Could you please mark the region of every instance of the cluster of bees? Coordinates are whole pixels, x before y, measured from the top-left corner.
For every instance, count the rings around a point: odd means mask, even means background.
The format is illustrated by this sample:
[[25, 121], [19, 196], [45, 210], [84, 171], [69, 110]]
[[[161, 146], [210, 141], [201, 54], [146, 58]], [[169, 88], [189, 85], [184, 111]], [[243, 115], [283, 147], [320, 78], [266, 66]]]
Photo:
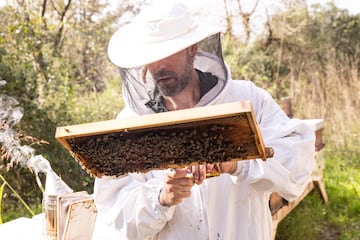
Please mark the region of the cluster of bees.
[[234, 159], [247, 159], [249, 155], [249, 145], [248, 138], [243, 138], [245, 141], [235, 143], [232, 138], [236, 133], [239, 130], [230, 124], [222, 124], [216, 123], [203, 125], [190, 123], [159, 127], [143, 130], [124, 131], [104, 134], [67, 139], [75, 158], [84, 168], [88, 173], [99, 177], [104, 176], [119, 176], [131, 172], [145, 172], [155, 169], [161, 169], [206, 163], [215, 163], [227, 161]]

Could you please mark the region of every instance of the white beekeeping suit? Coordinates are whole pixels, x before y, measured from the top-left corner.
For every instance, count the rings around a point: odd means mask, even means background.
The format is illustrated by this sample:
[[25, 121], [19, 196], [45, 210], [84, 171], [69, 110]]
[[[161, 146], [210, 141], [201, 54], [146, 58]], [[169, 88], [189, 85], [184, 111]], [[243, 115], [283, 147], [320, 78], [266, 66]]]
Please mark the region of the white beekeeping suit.
[[[179, 34], [176, 38], [188, 39], [186, 44], [177, 40], [177, 48], [166, 44], [156, 50], [163, 52], [157, 56], [149, 56], [139, 60], [127, 58], [131, 52], [124, 54], [121, 44], [127, 45], [115, 33], [109, 45], [109, 57], [120, 69], [124, 86], [123, 93], [126, 106], [119, 115], [118, 119], [146, 114], [154, 114], [154, 110], [145, 105], [154, 98], [154, 89], [150, 74], [144, 74], [144, 65], [170, 55], [202, 40], [217, 43], [212, 49], [205, 42], [195, 58], [194, 66], [197, 70], [213, 74], [219, 81], [203, 96], [195, 107], [250, 100], [266, 146], [271, 146], [276, 154], [265, 161], [260, 159], [239, 161], [235, 172], [208, 179], [199, 185], [194, 185], [191, 190], [191, 196], [180, 203], [170, 207], [162, 206], [159, 201], [159, 193], [164, 183], [164, 170], [158, 170], [145, 173], [133, 173], [115, 178], [104, 177], [96, 179], [94, 193], [96, 204], [99, 212], [93, 239], [162, 239], [166, 240], [179, 239], [219, 239], [264, 240], [271, 239], [271, 214], [269, 208], [269, 195], [275, 191], [290, 202], [302, 193], [309, 181], [313, 166], [315, 135], [301, 120], [289, 119], [269, 94], [249, 81], [231, 79], [230, 69], [223, 62], [219, 48], [219, 37], [215, 28], [206, 35], [199, 34], [201, 39], [183, 37]], [[172, 11], [189, 11], [181, 5], [180, 9], [175, 7]], [[176, 19], [172, 18], [170, 26], [176, 27]], [[134, 50], [133, 54], [139, 58], [139, 53]], [[174, 14], [181, 17], [185, 14]], [[125, 28], [131, 29], [131, 24]], [[141, 48], [142, 53], [147, 48]], [[156, 51], [151, 52], [156, 55]]]

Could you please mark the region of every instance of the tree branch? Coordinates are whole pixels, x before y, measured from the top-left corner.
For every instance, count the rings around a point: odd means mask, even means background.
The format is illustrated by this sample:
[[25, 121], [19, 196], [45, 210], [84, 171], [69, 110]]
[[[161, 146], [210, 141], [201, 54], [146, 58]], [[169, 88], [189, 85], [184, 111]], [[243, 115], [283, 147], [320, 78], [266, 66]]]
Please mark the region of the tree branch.
[[254, 13], [257, 7], [259, 0], [256, 0], [255, 4], [253, 8], [250, 12], [244, 12], [241, 5], [240, 0], [237, 0], [239, 10], [239, 14], [243, 22], [244, 29], [246, 38], [246, 41], [247, 43], [250, 38], [251, 33], [250, 20], [251, 15]]
[[44, 0], [42, 6], [41, 17], [43, 18], [45, 14], [46, 10], [47, 2], [47, 0]]
[[64, 21], [66, 14], [71, 6], [72, 0], [68, 0], [67, 4], [65, 5], [64, 9], [61, 13], [59, 12], [58, 12], [60, 16], [60, 27], [56, 35], [55, 41], [54, 44], [54, 48], [56, 52], [56, 48], [60, 45], [63, 35], [64, 29]]

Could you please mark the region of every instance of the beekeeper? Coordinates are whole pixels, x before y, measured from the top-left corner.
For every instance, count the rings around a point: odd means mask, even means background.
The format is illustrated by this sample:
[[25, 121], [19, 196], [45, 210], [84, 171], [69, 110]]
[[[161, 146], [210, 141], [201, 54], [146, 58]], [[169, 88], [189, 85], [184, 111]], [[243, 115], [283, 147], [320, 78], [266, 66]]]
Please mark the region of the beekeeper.
[[[299, 120], [289, 118], [266, 91], [256, 86], [250, 81], [232, 80], [229, 67], [224, 63], [221, 52], [220, 29], [215, 25], [210, 23], [197, 12], [180, 2], [168, 1], [160, 5], [154, 5], [144, 9], [131, 23], [122, 27], [111, 37], [108, 47], [109, 58], [119, 68], [123, 84], [123, 95], [125, 106], [118, 117], [122, 118], [217, 104], [243, 101], [247, 100], [251, 102], [266, 146], [271, 146], [275, 152], [274, 156], [266, 161], [259, 159], [222, 163], [216, 166], [210, 164], [173, 169], [151, 171], [146, 173], [130, 173], [116, 178], [104, 177], [95, 180], [94, 195], [98, 213], [98, 217], [93, 235], [94, 239], [159, 239], [163, 240], [184, 239], [264, 240], [271, 239], [272, 219], [269, 207], [269, 197], [272, 192], [277, 192], [288, 201], [292, 201], [302, 193], [308, 183], [313, 168], [314, 148], [314, 133]], [[221, 176], [206, 179], [206, 172], [219, 171]], [[194, 178], [187, 177], [190, 172]]]

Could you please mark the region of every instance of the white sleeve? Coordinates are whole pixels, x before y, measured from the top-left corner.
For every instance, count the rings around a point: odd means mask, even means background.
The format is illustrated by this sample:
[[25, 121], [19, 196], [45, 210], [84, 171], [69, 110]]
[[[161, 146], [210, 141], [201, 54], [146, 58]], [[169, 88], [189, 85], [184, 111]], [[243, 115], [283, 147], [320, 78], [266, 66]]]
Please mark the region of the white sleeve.
[[239, 173], [247, 176], [241, 176], [257, 191], [261, 191], [276, 192], [289, 201], [292, 201], [302, 193], [309, 181], [314, 164], [315, 148], [315, 135], [311, 128], [300, 120], [296, 119], [289, 119], [279, 106], [266, 91], [253, 85], [252, 88], [252, 102], [261, 133], [264, 139], [265, 145], [273, 148], [274, 152], [274, 157], [263, 161], [261, 159], [245, 161], [239, 161], [238, 165]]
[[95, 234], [103, 237], [107, 236], [107, 239], [112, 239], [116, 236], [122, 239], [121, 237], [127, 237], [127, 239], [146, 239], [150, 238], [158, 233], [172, 217], [174, 213], [175, 207], [165, 207], [159, 204], [158, 198], [160, 190], [163, 185], [162, 179], [154, 178], [148, 180], [146, 174], [130, 174], [128, 175], [113, 179], [108, 177], [98, 178], [95, 180], [94, 195], [95, 202], [98, 209], [98, 218], [95, 230]]

